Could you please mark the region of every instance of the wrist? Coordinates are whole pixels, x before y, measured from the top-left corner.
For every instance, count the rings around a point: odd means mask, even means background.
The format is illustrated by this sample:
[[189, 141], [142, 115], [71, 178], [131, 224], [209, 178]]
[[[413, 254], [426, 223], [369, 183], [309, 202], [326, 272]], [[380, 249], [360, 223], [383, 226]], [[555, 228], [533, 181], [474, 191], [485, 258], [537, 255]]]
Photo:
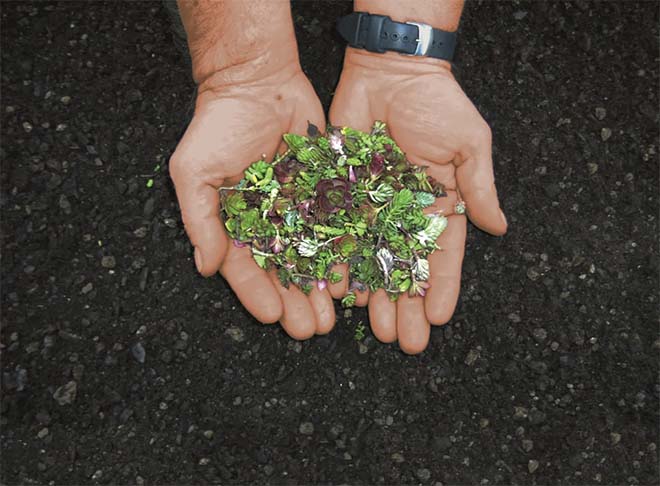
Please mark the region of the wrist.
[[274, 52], [270, 52], [255, 54], [238, 61], [227, 64], [220, 63], [207, 66], [204, 72], [204, 76], [198, 81], [198, 94], [221, 91], [231, 87], [238, 87], [272, 85], [281, 85], [302, 71], [294, 46], [295, 55], [290, 58], [285, 57]]
[[194, 80], [200, 86], [221, 84], [226, 85], [248, 83], [271, 77], [282, 71], [289, 71], [295, 69], [300, 69], [297, 46], [292, 32], [291, 38], [283, 37], [261, 41], [253, 41], [253, 46], [241, 49], [237, 46], [232, 54], [223, 46], [213, 47], [192, 58]]
[[417, 75], [444, 73], [453, 76], [451, 73], [452, 64], [445, 60], [426, 57], [411, 56], [394, 52], [377, 53], [351, 47], [347, 47], [344, 60], [344, 68], [358, 68], [370, 70], [380, 74], [393, 75]]

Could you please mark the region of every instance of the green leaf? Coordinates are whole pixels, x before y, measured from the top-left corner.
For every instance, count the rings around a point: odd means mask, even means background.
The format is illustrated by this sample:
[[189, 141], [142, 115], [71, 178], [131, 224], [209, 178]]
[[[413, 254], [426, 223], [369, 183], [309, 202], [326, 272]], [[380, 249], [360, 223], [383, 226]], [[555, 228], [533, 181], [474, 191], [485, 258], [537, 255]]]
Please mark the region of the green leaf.
[[324, 233], [325, 235], [336, 236], [346, 235], [346, 229], [340, 228], [336, 228], [329, 226], [315, 224], [313, 227], [314, 231], [318, 233]]
[[230, 236], [235, 237], [235, 233], [237, 226], [237, 220], [233, 218], [230, 218], [225, 221], [225, 227], [227, 230]]
[[242, 193], [240, 192], [234, 192], [229, 194], [226, 198], [224, 202], [224, 210], [230, 215], [238, 215], [247, 208], [247, 204]]
[[285, 224], [292, 227], [295, 226], [295, 225], [299, 218], [299, 213], [294, 210], [290, 210], [285, 212], [284, 216], [283, 216]]
[[279, 268], [277, 272], [277, 275], [280, 282], [283, 287], [288, 289], [289, 287], [290, 279], [290, 275], [289, 271], [285, 268]]
[[357, 243], [356, 238], [352, 235], [347, 235], [336, 241], [337, 241], [336, 247], [338, 252], [344, 257], [349, 257], [356, 251], [357, 247]]
[[301, 162], [309, 164], [317, 164], [323, 162], [325, 158], [323, 153], [316, 147], [307, 147], [299, 150], [296, 154], [296, 158]]
[[285, 142], [294, 153], [296, 153], [306, 146], [308, 141], [307, 137], [302, 136], [291, 133], [288, 133], [282, 136]]
[[395, 210], [402, 212], [408, 209], [412, 203], [414, 198], [412, 191], [409, 189], [405, 188], [396, 193], [392, 201], [392, 205], [390, 209]]
[[347, 307], [352, 307], [355, 305], [356, 299], [356, 294], [353, 292], [349, 292], [341, 301], [342, 306]]
[[410, 287], [412, 282], [410, 278], [407, 278], [399, 282], [398, 287], [399, 292], [404, 293], [402, 292], [406, 292]]
[[268, 169], [272, 169], [271, 165], [262, 160], [260, 160], [255, 162], [248, 167], [245, 172], [245, 177], [250, 183], [255, 184], [261, 180], [267, 175]]
[[253, 258], [256, 262], [261, 268], [266, 269], [267, 264], [266, 263], [266, 257], [262, 255], [256, 254], [253, 253]]
[[417, 203], [421, 208], [425, 208], [430, 206], [434, 204], [435, 200], [435, 196], [430, 193], [421, 191], [423, 192], [415, 192], [415, 198]]
[[302, 239], [297, 245], [297, 249], [299, 254], [304, 257], [311, 257], [315, 255], [318, 250], [319, 246], [318, 242], [314, 240], [308, 239]]
[[426, 281], [430, 278], [430, 269], [429, 260], [421, 258], [415, 261], [412, 268], [414, 275], [417, 280]]
[[428, 223], [425, 229], [417, 233], [415, 236], [423, 245], [434, 244], [437, 239], [447, 227], [448, 222], [445, 216], [433, 214], [428, 216]]
[[381, 204], [392, 199], [395, 194], [394, 188], [388, 184], [382, 183], [373, 191], [369, 191], [369, 196], [371, 200], [378, 204]]
[[356, 327], [354, 337], [355, 340], [360, 341], [364, 338], [365, 334], [364, 332], [366, 328], [362, 322], [359, 322]]
[[343, 275], [339, 272], [331, 271], [328, 276], [328, 281], [333, 284], [338, 283], [343, 279]]

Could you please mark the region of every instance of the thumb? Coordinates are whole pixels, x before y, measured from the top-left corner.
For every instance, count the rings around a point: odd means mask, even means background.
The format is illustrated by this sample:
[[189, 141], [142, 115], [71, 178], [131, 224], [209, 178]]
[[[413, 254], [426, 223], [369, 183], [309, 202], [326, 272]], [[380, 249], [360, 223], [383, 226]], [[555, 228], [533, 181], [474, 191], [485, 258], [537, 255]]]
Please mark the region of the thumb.
[[[181, 161], [175, 154], [170, 162], [170, 174], [172, 178], [181, 210], [182, 218], [187, 234], [194, 248], [194, 257], [197, 270], [204, 276], [211, 276], [217, 272], [227, 251], [228, 240], [219, 215], [219, 196], [216, 188], [202, 179], [192, 171], [187, 161]], [[223, 181], [215, 181], [219, 187]]]
[[497, 236], [502, 235], [506, 232], [508, 223], [500, 207], [495, 186], [492, 160], [491, 137], [490, 129], [486, 126], [482, 131], [483, 133], [473, 138], [470, 146], [461, 151], [461, 163], [456, 163], [457, 167], [456, 175], [457, 183], [460, 193], [466, 204], [468, 216], [473, 223], [482, 230]]

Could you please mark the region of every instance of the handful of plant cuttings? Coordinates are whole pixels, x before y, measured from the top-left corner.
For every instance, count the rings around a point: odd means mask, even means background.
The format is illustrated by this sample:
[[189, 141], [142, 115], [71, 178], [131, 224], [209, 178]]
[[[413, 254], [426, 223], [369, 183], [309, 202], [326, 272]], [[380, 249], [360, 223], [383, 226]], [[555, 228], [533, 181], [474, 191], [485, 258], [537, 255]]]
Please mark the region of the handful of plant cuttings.
[[387, 134], [385, 123], [376, 122], [370, 134], [346, 127], [341, 128], [329, 126], [325, 137], [313, 124], [308, 127], [308, 137], [287, 133], [283, 138], [290, 148], [271, 163], [259, 159], [245, 171], [245, 176], [236, 186], [219, 188], [226, 230], [236, 246], [248, 246], [259, 266], [267, 270], [275, 269], [282, 284], [286, 287], [292, 283], [308, 294], [314, 283], [321, 289], [342, 279], [342, 275], [332, 270], [334, 264], [349, 263], [349, 292], [342, 302], [345, 306], [352, 306], [356, 299], [355, 291], [384, 289], [393, 301], [402, 293], [424, 296], [429, 284], [429, 263], [426, 257], [437, 248], [436, 240], [447, 226], [447, 218], [440, 213], [424, 214], [423, 209], [432, 205], [437, 197], [447, 196], [443, 186], [426, 175], [423, 168], [409, 163], [400, 149]]

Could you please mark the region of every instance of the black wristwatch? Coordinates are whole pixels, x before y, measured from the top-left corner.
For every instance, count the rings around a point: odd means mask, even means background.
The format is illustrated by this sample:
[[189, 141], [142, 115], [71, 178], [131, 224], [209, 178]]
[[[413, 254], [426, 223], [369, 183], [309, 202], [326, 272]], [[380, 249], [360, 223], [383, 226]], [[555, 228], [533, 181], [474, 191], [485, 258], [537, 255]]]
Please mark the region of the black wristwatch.
[[370, 14], [365, 12], [355, 12], [338, 19], [337, 28], [341, 36], [348, 42], [351, 47], [362, 48], [372, 52], [382, 53], [386, 51], [392, 51], [415, 56], [423, 56], [452, 61], [456, 42], [456, 32], [449, 32], [434, 28], [426, 24], [414, 22], [396, 22], [387, 16]]

